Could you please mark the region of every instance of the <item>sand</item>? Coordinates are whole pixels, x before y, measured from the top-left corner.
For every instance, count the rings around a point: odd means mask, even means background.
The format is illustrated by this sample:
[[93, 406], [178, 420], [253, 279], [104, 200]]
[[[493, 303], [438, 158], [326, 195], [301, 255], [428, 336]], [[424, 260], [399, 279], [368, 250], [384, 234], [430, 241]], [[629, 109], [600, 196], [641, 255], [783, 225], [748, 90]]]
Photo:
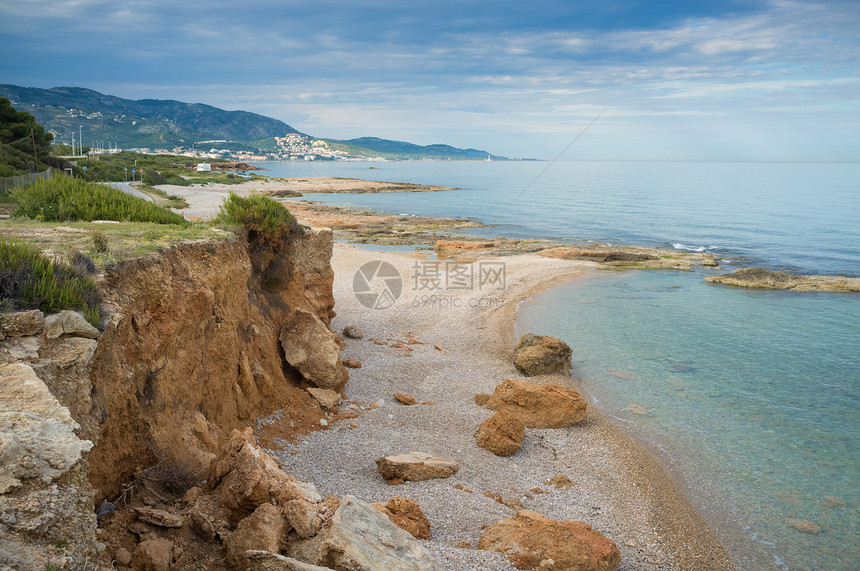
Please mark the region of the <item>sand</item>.
[[[500, 258], [483, 258], [471, 265], [473, 284], [461, 290], [452, 287], [470, 284], [441, 282], [442, 292], [419, 289], [438, 269], [425, 254], [375, 253], [352, 245], [336, 244], [332, 264], [335, 271], [334, 293], [337, 315], [331, 325], [339, 334], [346, 325], [360, 325], [364, 339], [347, 339], [342, 358], [360, 360], [362, 367], [351, 371], [340, 412], [356, 412], [356, 418], [334, 421], [326, 428], [271, 452], [280, 459], [286, 472], [315, 484], [322, 494], [353, 494], [365, 500], [384, 502], [396, 494], [416, 500], [432, 524], [432, 539], [423, 543], [449, 570], [514, 570], [502, 554], [455, 547], [461, 541], [476, 546], [483, 527], [514, 514], [514, 510], [485, 496], [484, 492], [499, 494], [554, 519], [584, 521], [614, 541], [622, 552], [622, 570], [712, 570], [734, 569], [727, 552], [677, 486], [662, 457], [644, 448], [590, 403], [585, 421], [564, 429], [527, 429], [523, 449], [509, 457], [499, 457], [476, 446], [472, 432], [493, 413], [474, 404], [475, 393], [488, 393], [506, 378], [522, 378], [510, 362], [517, 304], [550, 287], [594, 272], [595, 263], [525, 254]], [[450, 478], [389, 486], [377, 472], [375, 460], [383, 455], [418, 450], [458, 462], [461, 470]], [[379, 260], [392, 264], [400, 274], [402, 289], [395, 304], [381, 309], [368, 309], [353, 295], [354, 278], [361, 265]], [[254, 183], [164, 188], [191, 203], [185, 214], [209, 220], [229, 191], [276, 190], [283, 183]], [[480, 283], [481, 270], [498, 270], [504, 264], [504, 287]], [[537, 383], [558, 383], [578, 390], [576, 377], [547, 376], [528, 379]], [[567, 490], [553, 488], [546, 482], [560, 472], [575, 483]], [[393, 398], [393, 392], [410, 394], [422, 404], [404, 406]], [[404, 348], [394, 344], [413, 341]]]
[[[431, 522], [433, 539], [424, 543], [448, 569], [514, 569], [501, 554], [454, 547], [461, 540], [477, 546], [482, 527], [514, 514], [512, 509], [485, 496], [484, 491], [519, 500], [523, 506], [555, 519], [585, 521], [617, 543], [622, 553], [622, 569], [734, 569], [725, 550], [654, 458], [623, 434], [591, 405], [584, 422], [565, 429], [527, 429], [523, 449], [509, 457], [498, 457], [474, 444], [473, 430], [493, 413], [474, 404], [475, 393], [487, 393], [506, 378], [521, 378], [508, 358], [515, 341], [512, 330], [518, 303], [544, 289], [591, 271], [591, 263], [547, 258], [531, 254], [477, 261], [472, 268], [477, 279], [480, 263], [505, 263], [505, 289], [444, 291], [434, 300], [427, 291], [417, 291], [415, 277], [433, 272], [432, 262], [419, 255], [368, 252], [349, 245], [336, 245], [333, 261], [337, 316], [331, 325], [338, 333], [347, 325], [359, 325], [366, 335], [360, 340], [349, 339], [342, 357], [361, 361], [363, 367], [353, 370], [344, 394], [349, 403], [340, 409], [359, 412], [358, 418], [338, 421], [277, 453], [287, 472], [315, 484], [322, 494], [353, 494], [368, 501], [385, 501], [396, 494], [416, 500]], [[417, 450], [458, 462], [461, 471], [449, 478], [389, 486], [377, 472], [375, 460], [383, 455]], [[395, 266], [403, 280], [403, 291], [394, 306], [370, 310], [359, 303], [353, 293], [353, 276], [363, 264], [380, 259]], [[551, 382], [577, 388], [577, 381], [572, 377], [548, 376], [528, 379], [537, 383]], [[558, 472], [575, 482], [569, 490], [558, 490], [546, 484]], [[392, 397], [395, 392], [410, 394], [423, 405], [403, 406]], [[412, 339], [424, 344], [410, 344], [411, 351], [390, 345]], [[536, 487], [549, 493], [533, 494]]]

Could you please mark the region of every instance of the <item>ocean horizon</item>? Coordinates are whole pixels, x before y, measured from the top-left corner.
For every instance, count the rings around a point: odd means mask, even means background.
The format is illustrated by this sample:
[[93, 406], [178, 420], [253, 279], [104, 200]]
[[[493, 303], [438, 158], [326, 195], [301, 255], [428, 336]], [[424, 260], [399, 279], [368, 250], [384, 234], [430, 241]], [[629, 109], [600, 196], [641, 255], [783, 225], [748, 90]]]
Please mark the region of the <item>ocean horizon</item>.
[[[688, 272], [662, 271], [600, 272], [549, 290], [520, 306], [516, 332], [556, 335], [574, 348], [574, 376], [580, 378], [582, 389], [601, 410], [670, 458], [691, 500], [729, 548], [739, 568], [850, 569], [858, 568], [860, 446], [856, 438], [860, 428], [860, 368], [858, 364], [860, 295], [747, 290], [707, 284], [702, 278], [716, 272], [701, 269]], [[458, 234], [637, 245], [709, 252], [722, 259], [720, 273], [751, 265], [810, 274], [860, 275], [859, 163], [566, 162], [451, 162], [401, 162], [365, 163], [259, 163], [270, 177], [342, 176], [458, 187], [448, 192], [343, 195], [315, 194], [304, 198], [392, 213], [444, 217], [467, 217], [492, 226]]]

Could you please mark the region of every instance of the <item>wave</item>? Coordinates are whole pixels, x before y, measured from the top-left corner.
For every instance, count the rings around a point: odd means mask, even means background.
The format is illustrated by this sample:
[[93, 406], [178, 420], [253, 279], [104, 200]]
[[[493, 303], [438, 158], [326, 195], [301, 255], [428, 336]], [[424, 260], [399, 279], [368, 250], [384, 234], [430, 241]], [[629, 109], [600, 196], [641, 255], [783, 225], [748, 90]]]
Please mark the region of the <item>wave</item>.
[[702, 246], [688, 246], [684, 244], [680, 243], [673, 243], [672, 245], [674, 249], [687, 251], [694, 252], [702, 252], [706, 251], [706, 247]]

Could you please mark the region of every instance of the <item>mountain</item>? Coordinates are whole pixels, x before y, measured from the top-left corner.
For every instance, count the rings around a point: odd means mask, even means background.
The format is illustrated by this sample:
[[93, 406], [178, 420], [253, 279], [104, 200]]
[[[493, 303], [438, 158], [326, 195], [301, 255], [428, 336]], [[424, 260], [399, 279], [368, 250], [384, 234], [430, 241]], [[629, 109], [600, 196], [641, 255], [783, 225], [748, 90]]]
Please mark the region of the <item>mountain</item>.
[[[372, 137], [365, 137], [347, 140], [325, 140], [326, 148], [282, 121], [246, 111], [228, 111], [204, 104], [154, 99], [130, 100], [79, 87], [33, 88], [1, 84], [0, 95], [8, 98], [16, 109], [31, 113], [39, 124], [55, 135], [55, 142], [68, 144], [82, 136], [84, 146], [98, 145], [103, 147], [173, 149], [178, 147], [190, 149], [201, 143], [197, 148], [208, 150], [212, 148], [249, 152], [281, 159], [312, 157], [320, 160], [353, 157], [380, 157], [392, 159], [484, 160], [492, 155], [482, 150], [457, 148], [441, 144], [424, 146]], [[492, 160], [505, 160], [504, 156], [492, 156]], [[290, 133], [300, 137], [284, 139]]]
[[46, 130], [54, 131], [56, 141], [68, 144], [73, 136], [77, 139], [80, 132], [83, 136], [84, 144], [89, 145], [94, 141], [102, 141], [104, 146], [115, 143], [122, 147], [159, 147], [192, 146], [195, 142], [207, 140], [223, 140], [241, 143], [299, 132], [282, 121], [245, 111], [228, 111], [203, 104], [164, 100], [147, 99], [135, 101], [103, 94], [89, 89], [73, 87], [60, 87], [49, 89], [29, 88], [12, 85], [0, 85], [0, 95], [9, 98], [15, 108], [31, 113]]

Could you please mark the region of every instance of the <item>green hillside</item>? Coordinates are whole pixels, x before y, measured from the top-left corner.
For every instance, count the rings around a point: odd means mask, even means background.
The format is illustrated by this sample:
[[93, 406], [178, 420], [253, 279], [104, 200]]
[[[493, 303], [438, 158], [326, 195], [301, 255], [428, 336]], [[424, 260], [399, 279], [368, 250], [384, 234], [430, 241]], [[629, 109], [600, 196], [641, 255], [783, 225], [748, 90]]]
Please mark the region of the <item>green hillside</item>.
[[376, 156], [389, 159], [398, 159], [402, 160], [432, 158], [439, 160], [485, 160], [488, 156], [493, 160], [506, 160], [505, 157], [491, 155], [485, 151], [474, 149], [461, 149], [447, 145], [441, 144], [422, 146], [407, 142], [389, 140], [373, 137], [363, 137], [347, 140], [326, 140], [330, 147], [355, 154], [362, 154], [368, 156]]

